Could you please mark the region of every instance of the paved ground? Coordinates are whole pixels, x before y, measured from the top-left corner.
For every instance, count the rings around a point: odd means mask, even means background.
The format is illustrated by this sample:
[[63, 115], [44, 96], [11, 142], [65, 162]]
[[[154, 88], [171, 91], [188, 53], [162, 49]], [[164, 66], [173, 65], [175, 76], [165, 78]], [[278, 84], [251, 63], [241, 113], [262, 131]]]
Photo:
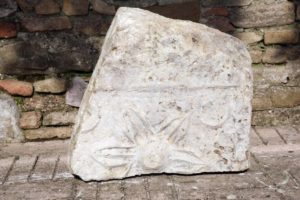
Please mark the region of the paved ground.
[[252, 148], [251, 149], [251, 169], [242, 173], [210, 174], [194, 175], [190, 176], [170, 175], [155, 175], [130, 178], [121, 181], [95, 182], [86, 183], [74, 177], [69, 173], [66, 165], [68, 141], [37, 142], [21, 144], [12, 144], [5, 146], [0, 146], [0, 200], [39, 199], [45, 200], [52, 199], [58, 200], [67, 199], [103, 199], [107, 200], [116, 199], [144, 199], [151, 200], [184, 199], [188, 200], [193, 199], [284, 199], [300, 199], [300, 133], [298, 127], [283, 127], [269, 128], [257, 127], [252, 130], [251, 137]]

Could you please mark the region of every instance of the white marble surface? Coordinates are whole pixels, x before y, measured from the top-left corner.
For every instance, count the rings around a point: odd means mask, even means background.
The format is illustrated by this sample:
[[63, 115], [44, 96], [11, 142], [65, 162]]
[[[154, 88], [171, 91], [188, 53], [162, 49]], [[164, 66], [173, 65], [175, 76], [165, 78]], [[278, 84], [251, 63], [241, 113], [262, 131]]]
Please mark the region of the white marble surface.
[[251, 112], [252, 82], [251, 59], [243, 43], [238, 39], [203, 25], [187, 21], [169, 19], [150, 12], [134, 8], [120, 8], [117, 13], [105, 39], [103, 49], [92, 77], [84, 96], [75, 125], [70, 148], [70, 167], [73, 173], [79, 176], [84, 180], [102, 180], [117, 179], [136, 175], [162, 172], [188, 174], [207, 172], [243, 171], [249, 167], [248, 154]]

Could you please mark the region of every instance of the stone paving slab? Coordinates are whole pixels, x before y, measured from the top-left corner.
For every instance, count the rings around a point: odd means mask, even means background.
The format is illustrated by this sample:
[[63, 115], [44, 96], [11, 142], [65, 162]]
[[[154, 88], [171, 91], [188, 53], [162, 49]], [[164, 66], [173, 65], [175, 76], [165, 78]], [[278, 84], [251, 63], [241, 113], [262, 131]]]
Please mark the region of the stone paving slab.
[[[58, 141], [57, 145], [54, 141], [48, 142], [40, 142], [28, 144], [13, 144], [0, 147], [0, 184], [0, 200], [39, 199], [46, 199], [73, 200], [86, 199], [107, 200], [116, 199], [143, 200], [194, 199], [265, 199], [296, 200], [300, 199], [300, 141], [297, 135], [300, 131], [296, 128], [282, 127], [271, 127], [265, 128], [261, 127], [251, 130], [251, 138], [256, 138], [251, 140], [251, 165], [250, 169], [244, 172], [236, 173], [215, 173], [188, 175], [165, 174], [141, 176], [129, 178], [122, 180], [117, 180], [101, 182], [91, 182], [87, 183], [70, 175], [67, 165], [68, 160], [67, 151], [67, 147], [68, 141]], [[266, 131], [269, 133], [261, 133], [261, 131]]]

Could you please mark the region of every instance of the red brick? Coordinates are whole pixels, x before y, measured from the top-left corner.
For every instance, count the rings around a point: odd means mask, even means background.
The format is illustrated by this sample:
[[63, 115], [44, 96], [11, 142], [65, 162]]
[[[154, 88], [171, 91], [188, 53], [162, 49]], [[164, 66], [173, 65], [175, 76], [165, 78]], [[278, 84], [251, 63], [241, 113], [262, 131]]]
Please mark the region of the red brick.
[[33, 92], [33, 87], [31, 83], [22, 81], [14, 80], [0, 80], [0, 89], [2, 89], [8, 92], [9, 94], [14, 95], [27, 96], [31, 96]]
[[55, 14], [60, 12], [60, 7], [55, 1], [51, 0], [41, 0], [35, 7], [35, 12], [38, 14], [46, 14], [44, 15], [51, 14]]
[[63, 5], [63, 10], [66, 15], [84, 15], [88, 14], [89, 1], [87, 0], [64, 0]]
[[59, 17], [37, 18], [26, 18], [22, 19], [22, 26], [27, 30], [31, 32], [39, 31], [43, 31], [60, 30], [68, 29], [72, 28], [72, 25], [68, 17], [62, 16], [57, 16]]
[[17, 34], [17, 30], [16, 25], [12, 22], [0, 22], [0, 38], [11, 38], [16, 36]]
[[208, 8], [203, 10], [203, 16], [228, 16], [229, 14], [228, 9], [224, 7], [217, 7], [213, 8]]

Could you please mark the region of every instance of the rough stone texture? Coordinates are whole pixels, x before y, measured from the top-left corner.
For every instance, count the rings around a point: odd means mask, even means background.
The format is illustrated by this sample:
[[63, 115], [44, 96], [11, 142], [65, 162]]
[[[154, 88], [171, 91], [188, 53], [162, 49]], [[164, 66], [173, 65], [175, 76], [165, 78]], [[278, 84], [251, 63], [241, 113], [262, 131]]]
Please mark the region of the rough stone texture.
[[228, 16], [229, 14], [228, 9], [224, 7], [219, 7], [215, 8], [211, 8], [201, 9], [201, 15], [206, 17], [211, 16]]
[[13, 0], [1, 0], [0, 3], [0, 18], [8, 16], [17, 11], [17, 5], [15, 1]]
[[0, 22], [0, 38], [11, 38], [16, 36], [17, 34], [17, 29], [15, 23], [11, 22]]
[[18, 126], [19, 122], [19, 113], [18, 108], [14, 100], [8, 95], [4, 93], [0, 92], [0, 119], [0, 142], [18, 141], [22, 141], [23, 140], [23, 136], [21, 131]]
[[265, 44], [290, 44], [297, 43], [299, 38], [299, 34], [297, 30], [291, 29], [287, 30], [274, 30], [266, 31], [265, 33], [264, 40]]
[[265, 63], [277, 64], [284, 63], [287, 61], [287, 56], [284, 49], [282, 48], [268, 48], [263, 55], [262, 60]]
[[72, 172], [85, 180], [103, 180], [119, 178], [141, 174], [166, 172], [187, 174], [205, 172], [240, 171], [248, 168], [248, 149], [250, 126], [252, 87], [252, 77], [250, 57], [243, 43], [233, 37], [203, 25], [185, 21], [181, 21], [165, 18], [147, 11], [131, 8], [119, 8], [119, 9], [106, 37], [101, 55], [86, 92], [76, 121], [71, 146], [70, 165]]
[[252, 60], [252, 63], [256, 64], [254, 63], [260, 63], [262, 60], [262, 54], [263, 54], [261, 50], [250, 50], [249, 52]]
[[67, 84], [66, 80], [62, 79], [54, 78], [49, 78], [51, 79], [47, 79], [34, 82], [34, 86], [35, 92], [48, 93], [61, 93], [66, 91]]
[[236, 7], [232, 9], [230, 16], [231, 21], [235, 26], [245, 28], [262, 27], [271, 26], [275, 26], [289, 24], [293, 23], [295, 19], [294, 7], [293, 3], [286, 0], [279, 0], [281, 1], [273, 0], [267, 1], [253, 1], [253, 3], [248, 6], [244, 7]]
[[98, 51], [93, 46], [83, 39], [79, 38], [72, 34], [66, 33], [49, 32], [47, 33], [31, 33], [19, 34], [19, 38], [17, 41], [13, 41], [0, 47], [0, 73], [12, 75], [17, 74], [17, 75], [48, 74], [58, 73], [72, 71], [79, 71], [88, 72], [92, 70], [96, 62]]
[[269, 110], [273, 108], [272, 102], [270, 97], [269, 93], [264, 90], [260, 92], [254, 92], [254, 97], [252, 101], [252, 109], [256, 111], [257, 110]]
[[20, 127], [23, 129], [35, 129], [40, 127], [41, 125], [41, 123], [42, 113], [38, 111], [33, 111], [29, 112], [24, 112], [21, 114], [20, 123]]
[[233, 36], [239, 38], [241, 40], [246, 44], [250, 44], [258, 42], [262, 40], [263, 38], [263, 36], [255, 32], [243, 32], [239, 33], [234, 33]]
[[26, 18], [22, 18], [21, 24], [26, 30], [31, 32], [40, 31], [48, 31], [61, 30], [68, 29], [72, 28], [72, 25], [68, 17], [62, 16], [52, 16], [54, 17], [43, 18], [45, 17], [37, 18], [32, 18], [34, 17]]
[[282, 108], [294, 107], [300, 105], [300, 88], [296, 87], [272, 87], [271, 90], [271, 99], [274, 107], [284, 107]]
[[61, 95], [36, 95], [36, 94], [31, 98], [25, 98], [22, 105], [21, 106], [23, 111], [29, 111], [40, 110], [44, 112], [55, 111], [69, 110], [70, 108], [65, 103], [65, 97]]
[[87, 84], [83, 79], [79, 77], [74, 77], [76, 78], [73, 78], [70, 84], [70, 86], [66, 94], [66, 104], [69, 105], [76, 107], [79, 107], [83, 97], [85, 91], [87, 86]]
[[298, 21], [300, 18], [300, 6], [298, 5], [297, 5], [296, 18]]
[[116, 11], [115, 7], [112, 5], [107, 4], [105, 1], [101, 0], [92, 0], [91, 2], [93, 6], [93, 10], [94, 10], [99, 13], [102, 14], [110, 15], [114, 15]]
[[33, 87], [31, 83], [23, 81], [13, 80], [0, 80], [0, 89], [2, 89], [9, 93], [9, 94], [14, 95], [27, 96], [31, 96], [33, 93]]
[[69, 125], [74, 124], [75, 118], [77, 114], [77, 112], [76, 111], [72, 111], [70, 112], [52, 112], [44, 115], [43, 120], [43, 125], [46, 126], [66, 125]]
[[63, 5], [63, 12], [67, 15], [84, 15], [88, 14], [89, 0], [64, 0]]
[[32, 11], [37, 4], [38, 4], [39, 0], [16, 0], [16, 1], [18, 5], [21, 9], [22, 11], [27, 13], [28, 12]]
[[35, 7], [35, 12], [38, 14], [42, 14], [46, 15], [51, 14], [55, 14], [60, 12], [60, 7], [58, 3], [57, 3], [53, 0], [41, 0]]
[[24, 135], [27, 140], [47, 139], [51, 139], [56, 138], [63, 139], [68, 138], [71, 136], [72, 128], [70, 127], [48, 127], [44, 128], [45, 127], [38, 129], [26, 130], [24, 131]]

